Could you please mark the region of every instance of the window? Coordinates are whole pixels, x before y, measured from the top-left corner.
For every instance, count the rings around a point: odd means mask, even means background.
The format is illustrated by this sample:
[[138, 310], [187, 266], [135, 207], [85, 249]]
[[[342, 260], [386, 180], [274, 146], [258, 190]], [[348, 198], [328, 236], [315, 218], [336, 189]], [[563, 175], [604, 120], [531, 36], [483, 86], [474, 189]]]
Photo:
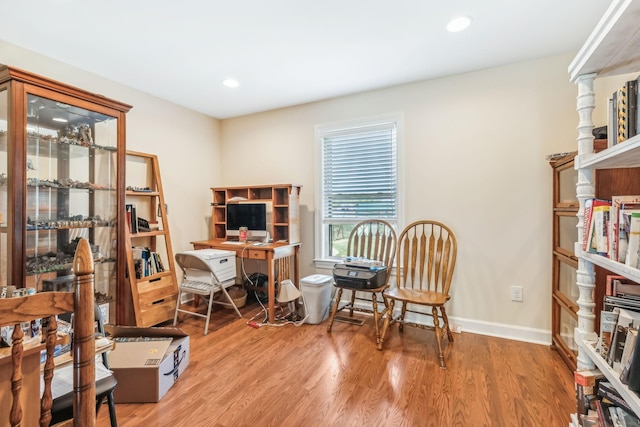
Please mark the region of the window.
[[316, 249], [317, 257], [323, 259], [345, 256], [347, 243], [350, 231], [357, 222], [369, 218], [383, 219], [397, 227], [399, 199], [398, 182], [398, 137], [401, 118], [398, 114], [390, 117], [337, 125], [317, 126], [316, 131], [320, 162], [318, 211], [316, 229], [319, 237]]

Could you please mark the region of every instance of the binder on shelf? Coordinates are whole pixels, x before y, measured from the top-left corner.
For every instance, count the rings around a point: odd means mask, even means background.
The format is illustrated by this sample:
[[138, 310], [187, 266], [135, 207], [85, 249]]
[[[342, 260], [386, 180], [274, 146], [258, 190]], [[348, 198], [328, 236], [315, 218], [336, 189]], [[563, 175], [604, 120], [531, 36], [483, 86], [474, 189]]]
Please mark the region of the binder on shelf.
[[128, 224], [130, 233], [134, 234], [138, 232], [138, 219], [136, 213], [136, 204], [126, 204], [125, 207], [127, 219]]

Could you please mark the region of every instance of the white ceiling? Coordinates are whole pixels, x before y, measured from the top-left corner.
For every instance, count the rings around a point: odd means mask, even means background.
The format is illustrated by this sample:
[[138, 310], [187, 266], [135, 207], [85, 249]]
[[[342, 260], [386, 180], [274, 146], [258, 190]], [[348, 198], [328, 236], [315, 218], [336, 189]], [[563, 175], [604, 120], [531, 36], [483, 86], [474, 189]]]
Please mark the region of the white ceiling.
[[[0, 39], [64, 62], [217, 118], [226, 118], [406, 83], [466, 72], [560, 53], [577, 52], [609, 5], [610, 0], [423, 0], [173, 0], [46, 0], [32, 1], [0, 0]], [[445, 29], [448, 20], [459, 15], [471, 15], [474, 20], [470, 28], [460, 33], [448, 33]], [[227, 77], [235, 77], [242, 85], [234, 90], [222, 86], [221, 81]]]

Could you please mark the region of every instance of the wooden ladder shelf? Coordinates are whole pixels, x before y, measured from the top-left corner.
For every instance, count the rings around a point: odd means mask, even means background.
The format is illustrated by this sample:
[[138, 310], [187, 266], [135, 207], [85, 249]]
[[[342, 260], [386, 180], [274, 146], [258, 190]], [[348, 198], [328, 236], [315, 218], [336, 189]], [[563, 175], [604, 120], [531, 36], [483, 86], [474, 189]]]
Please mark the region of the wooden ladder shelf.
[[129, 311], [126, 316], [126, 324], [142, 327], [149, 327], [172, 319], [177, 301], [178, 289], [167, 215], [167, 209], [164, 198], [158, 160], [156, 155], [130, 151], [126, 152], [127, 179], [126, 200], [127, 219], [126, 236], [127, 278], [129, 285], [126, 289], [130, 294], [133, 312]]

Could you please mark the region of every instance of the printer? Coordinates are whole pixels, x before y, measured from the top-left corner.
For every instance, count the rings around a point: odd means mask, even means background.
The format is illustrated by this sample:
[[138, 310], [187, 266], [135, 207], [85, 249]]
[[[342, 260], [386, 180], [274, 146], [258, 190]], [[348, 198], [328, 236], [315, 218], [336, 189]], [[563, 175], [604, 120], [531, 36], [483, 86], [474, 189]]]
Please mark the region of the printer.
[[386, 281], [388, 271], [386, 266], [379, 261], [360, 258], [347, 258], [343, 263], [334, 265], [333, 273], [335, 284], [338, 287], [358, 290], [359, 289], [375, 289], [384, 285]]

